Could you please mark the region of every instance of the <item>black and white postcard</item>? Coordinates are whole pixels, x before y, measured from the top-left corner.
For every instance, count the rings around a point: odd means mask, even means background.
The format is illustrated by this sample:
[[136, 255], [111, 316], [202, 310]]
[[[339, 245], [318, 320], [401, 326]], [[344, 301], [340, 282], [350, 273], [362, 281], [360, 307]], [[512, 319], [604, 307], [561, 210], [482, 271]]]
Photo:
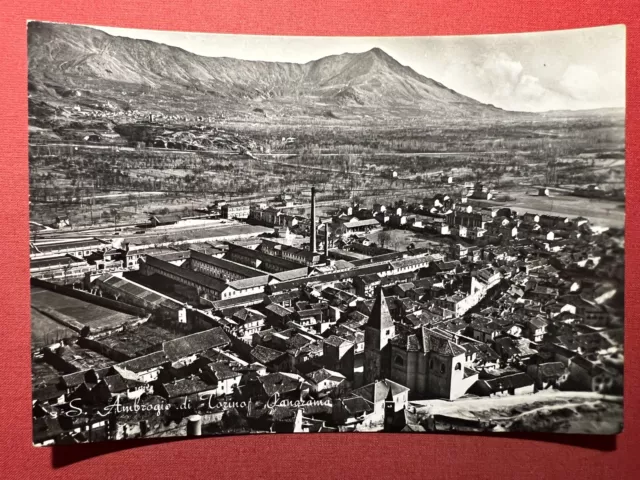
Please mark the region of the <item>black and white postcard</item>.
[[623, 427], [625, 156], [625, 26], [611, 26], [577, 30], [500, 35], [432, 37], [283, 37], [151, 31], [30, 21], [28, 28], [29, 176], [33, 443], [39, 446], [126, 439], [290, 432], [537, 432], [617, 434]]

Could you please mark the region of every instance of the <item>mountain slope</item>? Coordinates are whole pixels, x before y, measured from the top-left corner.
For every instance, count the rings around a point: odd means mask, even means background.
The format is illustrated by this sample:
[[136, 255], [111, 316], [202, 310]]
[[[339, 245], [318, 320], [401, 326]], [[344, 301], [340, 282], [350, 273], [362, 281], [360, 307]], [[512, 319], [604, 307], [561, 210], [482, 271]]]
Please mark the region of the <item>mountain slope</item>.
[[333, 55], [303, 64], [238, 60], [231, 58], [214, 58], [200, 56], [179, 48], [147, 41], [113, 36], [96, 29], [71, 25], [31, 22], [28, 26], [29, 79], [36, 81], [55, 81], [67, 86], [82, 84], [85, 79], [188, 90], [237, 101], [244, 99], [294, 98], [303, 101], [318, 101], [345, 105], [349, 104], [379, 107], [402, 105], [446, 112], [448, 109], [478, 111], [497, 110], [455, 92], [401, 64], [377, 47], [365, 53]]

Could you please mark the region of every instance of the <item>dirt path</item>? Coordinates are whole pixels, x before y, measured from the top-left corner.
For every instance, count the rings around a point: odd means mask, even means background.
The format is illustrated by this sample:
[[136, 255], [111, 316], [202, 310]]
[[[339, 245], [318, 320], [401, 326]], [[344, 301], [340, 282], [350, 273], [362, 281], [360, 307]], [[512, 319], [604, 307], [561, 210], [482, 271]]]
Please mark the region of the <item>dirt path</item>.
[[[599, 401], [622, 402], [622, 397], [610, 395], [604, 395], [593, 392], [569, 392], [553, 390], [532, 394], [501, 397], [467, 397], [452, 401], [442, 400], [419, 400], [410, 402], [416, 409], [417, 413], [430, 415], [437, 414], [447, 414], [477, 412], [499, 409], [505, 409], [536, 404], [544, 402], [551, 404], [555, 402], [562, 402], [562, 406], [567, 406], [568, 402], [580, 404]], [[550, 408], [550, 404], [541, 408]], [[530, 412], [540, 407], [534, 407]]]

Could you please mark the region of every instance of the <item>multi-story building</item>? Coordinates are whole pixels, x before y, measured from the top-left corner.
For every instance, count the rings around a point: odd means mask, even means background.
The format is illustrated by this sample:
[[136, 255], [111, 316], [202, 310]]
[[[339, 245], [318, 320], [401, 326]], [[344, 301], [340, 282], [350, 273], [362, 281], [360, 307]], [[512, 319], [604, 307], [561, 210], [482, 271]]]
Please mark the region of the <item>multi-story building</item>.
[[237, 218], [238, 219], [246, 219], [249, 217], [250, 209], [249, 205], [241, 204], [232, 205], [228, 204], [222, 205], [221, 212], [222, 218], [229, 219]]
[[449, 226], [463, 226], [469, 229], [474, 228], [479, 228], [484, 229], [488, 218], [480, 212], [471, 212], [456, 210], [454, 210], [446, 216], [446, 221]]

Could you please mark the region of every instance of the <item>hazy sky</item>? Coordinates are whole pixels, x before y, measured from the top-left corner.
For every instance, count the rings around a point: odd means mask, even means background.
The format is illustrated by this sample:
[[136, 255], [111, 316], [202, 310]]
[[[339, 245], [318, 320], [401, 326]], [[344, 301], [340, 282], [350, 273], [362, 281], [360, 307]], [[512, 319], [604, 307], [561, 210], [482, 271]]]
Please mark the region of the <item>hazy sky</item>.
[[625, 26], [611, 26], [585, 29], [523, 34], [435, 37], [313, 37], [230, 35], [126, 29], [107, 27], [95, 27], [113, 35], [150, 40], [179, 47], [200, 55], [215, 57], [224, 56], [251, 60], [282, 61], [303, 63], [332, 54], [363, 52], [375, 47], [381, 48], [401, 63], [465, 95], [509, 110], [534, 111], [612, 107], [625, 107]]

